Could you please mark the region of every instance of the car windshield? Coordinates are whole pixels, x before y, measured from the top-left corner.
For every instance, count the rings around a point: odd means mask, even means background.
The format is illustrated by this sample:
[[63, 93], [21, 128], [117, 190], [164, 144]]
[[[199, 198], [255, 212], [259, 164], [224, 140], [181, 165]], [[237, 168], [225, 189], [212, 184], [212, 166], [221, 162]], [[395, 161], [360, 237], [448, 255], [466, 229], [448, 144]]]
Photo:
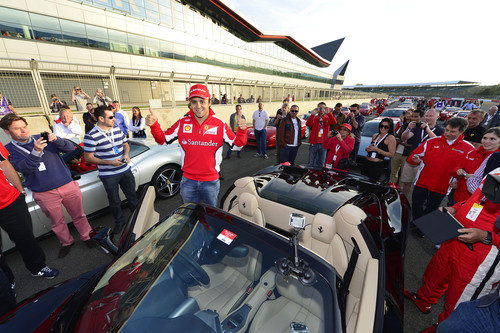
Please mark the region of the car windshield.
[[378, 121], [375, 121], [371, 122], [366, 122], [364, 126], [361, 135], [364, 136], [369, 137], [371, 138], [374, 134], [378, 132], [379, 124], [379, 122]]
[[406, 111], [404, 110], [393, 109], [388, 109], [381, 113], [380, 117], [398, 117]]
[[[179, 208], [168, 218], [151, 229], [130, 248], [126, 253], [110, 266], [95, 288], [77, 327], [78, 332], [108, 331], [117, 332], [149, 330], [153, 332], [167, 330], [174, 332], [221, 332], [221, 326], [233, 325], [238, 322], [237, 327], [252, 330], [254, 316], [265, 317], [257, 310], [261, 304], [270, 299], [285, 297], [297, 303], [297, 311], [312, 312], [317, 320], [306, 324], [309, 332], [334, 332], [333, 306], [336, 295], [335, 280], [337, 275], [332, 267], [306, 250], [300, 248], [299, 254], [316, 273], [316, 282], [307, 287], [300, 284], [297, 279], [290, 276], [285, 278], [276, 272], [274, 263], [280, 258], [291, 256], [293, 251], [285, 238], [216, 209], [192, 204], [187, 204]], [[283, 314], [283, 321], [277, 321], [289, 328], [292, 322], [285, 322], [288, 314]], [[272, 311], [280, 311], [278, 307]]]

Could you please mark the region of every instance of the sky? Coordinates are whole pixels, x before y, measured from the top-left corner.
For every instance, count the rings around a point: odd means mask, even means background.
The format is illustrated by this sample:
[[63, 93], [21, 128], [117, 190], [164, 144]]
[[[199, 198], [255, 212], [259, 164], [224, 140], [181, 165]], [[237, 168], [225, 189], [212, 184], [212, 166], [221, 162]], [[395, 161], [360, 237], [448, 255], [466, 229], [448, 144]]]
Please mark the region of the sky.
[[226, 0], [225, 2], [255, 24], [258, 29], [265, 33], [279, 33], [292, 36], [302, 44], [310, 48], [345, 36], [344, 42], [326, 72], [332, 73], [346, 61], [350, 60], [345, 79], [344, 85], [367, 84], [393, 84], [450, 81], [461, 80], [479, 82], [483, 85], [500, 84], [500, 1], [496, 0], [346, 0]]

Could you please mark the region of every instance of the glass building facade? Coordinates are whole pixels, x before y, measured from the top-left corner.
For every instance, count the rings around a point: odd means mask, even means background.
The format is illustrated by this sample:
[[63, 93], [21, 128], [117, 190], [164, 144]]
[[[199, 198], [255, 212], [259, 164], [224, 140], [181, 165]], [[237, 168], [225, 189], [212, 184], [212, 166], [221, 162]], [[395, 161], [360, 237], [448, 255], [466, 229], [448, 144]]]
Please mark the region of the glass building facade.
[[272, 42], [258, 43], [251, 43], [243, 41], [223, 27], [189, 7], [173, 0], [65, 0], [103, 9], [135, 19], [137, 25], [157, 25], [156, 33], [152, 35], [134, 31], [85, 22], [80, 22], [63, 17], [47, 15], [0, 6], [0, 36], [6, 38], [14, 38], [103, 50], [160, 58], [213, 65], [252, 72], [304, 80], [326, 84], [331, 83], [331, 76], [322, 71]]

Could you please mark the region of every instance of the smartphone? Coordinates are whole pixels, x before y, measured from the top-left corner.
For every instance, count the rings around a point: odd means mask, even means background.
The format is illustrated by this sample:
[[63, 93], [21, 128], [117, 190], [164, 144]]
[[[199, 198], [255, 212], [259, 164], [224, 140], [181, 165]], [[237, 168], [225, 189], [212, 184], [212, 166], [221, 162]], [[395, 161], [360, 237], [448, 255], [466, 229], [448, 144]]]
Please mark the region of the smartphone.
[[49, 133], [47, 132], [43, 132], [40, 134], [41, 138], [47, 142], [49, 142]]
[[422, 123], [423, 122], [419, 122], [414, 125], [417, 127], [421, 127]]
[[120, 161], [125, 164], [127, 163], [126, 159], [124, 158], [123, 157]]
[[334, 130], [332, 130], [331, 133], [332, 136], [336, 136], [338, 133], [338, 131]]

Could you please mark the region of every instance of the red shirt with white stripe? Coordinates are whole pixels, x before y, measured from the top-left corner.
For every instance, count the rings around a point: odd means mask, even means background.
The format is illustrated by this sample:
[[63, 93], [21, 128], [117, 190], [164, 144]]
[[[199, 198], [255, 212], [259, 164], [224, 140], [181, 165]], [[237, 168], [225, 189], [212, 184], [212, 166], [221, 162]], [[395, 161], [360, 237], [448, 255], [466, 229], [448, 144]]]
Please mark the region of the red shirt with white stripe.
[[456, 177], [456, 172], [463, 164], [468, 153], [474, 149], [473, 145], [463, 140], [463, 134], [450, 145], [444, 136], [436, 137], [429, 139], [416, 148], [410, 155], [406, 161], [412, 165], [418, 165], [411, 159], [415, 156], [419, 156], [421, 160], [418, 173], [415, 181], [415, 185], [445, 195], [448, 191], [451, 178]]
[[225, 142], [230, 145], [231, 149], [237, 151], [241, 150], [246, 143], [247, 139], [246, 131], [242, 130], [238, 127], [236, 136], [231, 130], [227, 124], [218, 118], [214, 116], [214, 112], [210, 109], [208, 118], [201, 124], [196, 120], [193, 111], [190, 110], [184, 117], [180, 119], [172, 126], [164, 132], [162, 130], [158, 122], [151, 126], [151, 132], [155, 140], [159, 144], [170, 144], [177, 139], [182, 149], [182, 165], [183, 175], [189, 179], [199, 181], [212, 181], [219, 178], [220, 165], [222, 158], [223, 143]]
[[[7, 179], [3, 172], [3, 171], [0, 167], [0, 209], [5, 208], [17, 199], [20, 193]], [[8, 160], [9, 153], [2, 143], [0, 143], [0, 162]]]

